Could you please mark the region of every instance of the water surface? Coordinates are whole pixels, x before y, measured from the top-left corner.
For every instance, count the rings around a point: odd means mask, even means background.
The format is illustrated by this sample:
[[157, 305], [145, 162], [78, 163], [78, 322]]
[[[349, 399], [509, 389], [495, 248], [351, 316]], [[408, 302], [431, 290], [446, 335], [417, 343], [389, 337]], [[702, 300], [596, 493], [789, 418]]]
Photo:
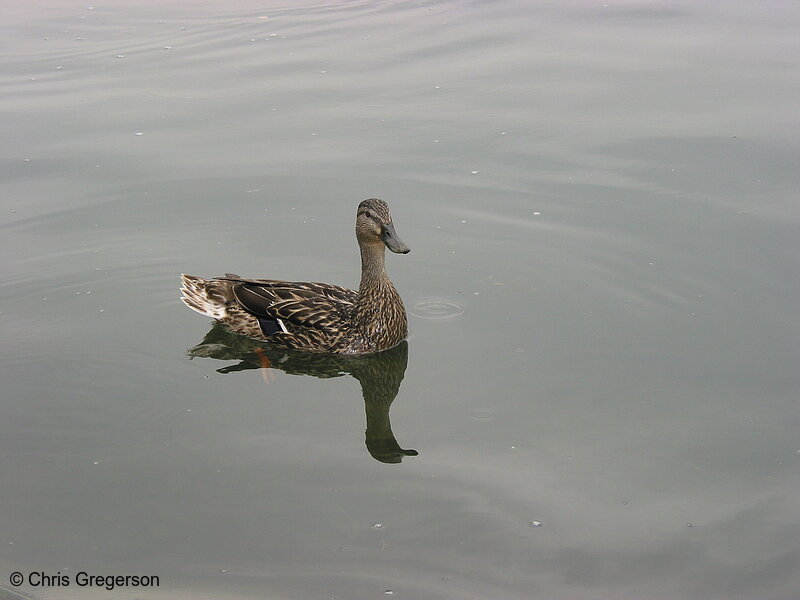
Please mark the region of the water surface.
[[[0, 293], [2, 396], [0, 403], [0, 582], [12, 572], [158, 574], [159, 588], [8, 587], [41, 598], [251, 598], [792, 599], [800, 595], [800, 453], [798, 400], [798, 111], [799, 7], [793, 2], [364, 2], [119, 2], [105, 5], [56, 0], [42, 4], [13, 2], [3, 8], [0, 240], [4, 265]], [[264, 276], [358, 285], [358, 256], [352, 231], [357, 202], [372, 195], [386, 199], [411, 255], [387, 257], [388, 269], [410, 312], [410, 342], [386, 363], [263, 363], [259, 348], [222, 335], [178, 301], [178, 273]]]

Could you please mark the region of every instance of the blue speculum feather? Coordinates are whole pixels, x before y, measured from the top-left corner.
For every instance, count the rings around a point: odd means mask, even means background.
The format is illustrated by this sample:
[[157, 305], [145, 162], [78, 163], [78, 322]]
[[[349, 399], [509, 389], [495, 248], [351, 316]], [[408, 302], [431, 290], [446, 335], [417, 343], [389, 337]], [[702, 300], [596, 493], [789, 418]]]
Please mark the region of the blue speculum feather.
[[282, 331], [280, 325], [277, 320], [269, 317], [261, 316], [256, 316], [261, 330], [265, 337], [269, 337], [278, 332]]

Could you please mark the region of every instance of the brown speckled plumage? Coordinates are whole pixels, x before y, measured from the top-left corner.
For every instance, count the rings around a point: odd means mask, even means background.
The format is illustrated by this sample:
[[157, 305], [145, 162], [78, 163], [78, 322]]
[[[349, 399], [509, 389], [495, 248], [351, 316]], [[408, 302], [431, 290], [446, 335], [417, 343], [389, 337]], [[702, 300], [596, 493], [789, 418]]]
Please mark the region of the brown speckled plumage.
[[409, 253], [409, 248], [397, 237], [387, 203], [375, 198], [362, 201], [357, 210], [356, 235], [360, 247], [362, 268], [360, 285], [357, 291], [325, 283], [248, 279], [229, 273], [222, 277], [205, 279], [190, 275], [182, 275], [183, 302], [194, 310], [222, 322], [232, 331], [282, 347], [313, 352], [344, 354], [368, 354], [394, 347], [407, 337], [407, 316], [401, 299], [384, 269], [385, 247], [396, 253]]

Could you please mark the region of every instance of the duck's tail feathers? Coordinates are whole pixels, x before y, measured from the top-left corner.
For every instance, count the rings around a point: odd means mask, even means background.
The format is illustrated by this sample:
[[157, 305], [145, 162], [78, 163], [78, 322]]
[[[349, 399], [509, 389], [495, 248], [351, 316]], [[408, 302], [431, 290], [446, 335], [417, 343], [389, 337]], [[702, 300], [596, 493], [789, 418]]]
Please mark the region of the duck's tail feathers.
[[180, 289], [183, 295], [181, 299], [188, 307], [197, 312], [215, 319], [220, 320], [226, 316], [226, 307], [224, 295], [218, 290], [213, 289], [217, 282], [186, 274], [181, 274], [182, 287]]

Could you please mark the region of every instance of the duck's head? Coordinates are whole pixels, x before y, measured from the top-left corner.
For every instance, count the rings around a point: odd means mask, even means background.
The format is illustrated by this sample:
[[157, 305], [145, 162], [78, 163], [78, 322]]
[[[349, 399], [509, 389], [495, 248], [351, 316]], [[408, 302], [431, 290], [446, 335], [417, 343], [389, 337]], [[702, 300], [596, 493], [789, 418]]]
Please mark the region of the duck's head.
[[391, 252], [407, 254], [411, 249], [398, 237], [394, 227], [388, 205], [382, 199], [372, 198], [361, 202], [358, 207], [356, 223], [356, 234], [359, 244], [384, 244]]

